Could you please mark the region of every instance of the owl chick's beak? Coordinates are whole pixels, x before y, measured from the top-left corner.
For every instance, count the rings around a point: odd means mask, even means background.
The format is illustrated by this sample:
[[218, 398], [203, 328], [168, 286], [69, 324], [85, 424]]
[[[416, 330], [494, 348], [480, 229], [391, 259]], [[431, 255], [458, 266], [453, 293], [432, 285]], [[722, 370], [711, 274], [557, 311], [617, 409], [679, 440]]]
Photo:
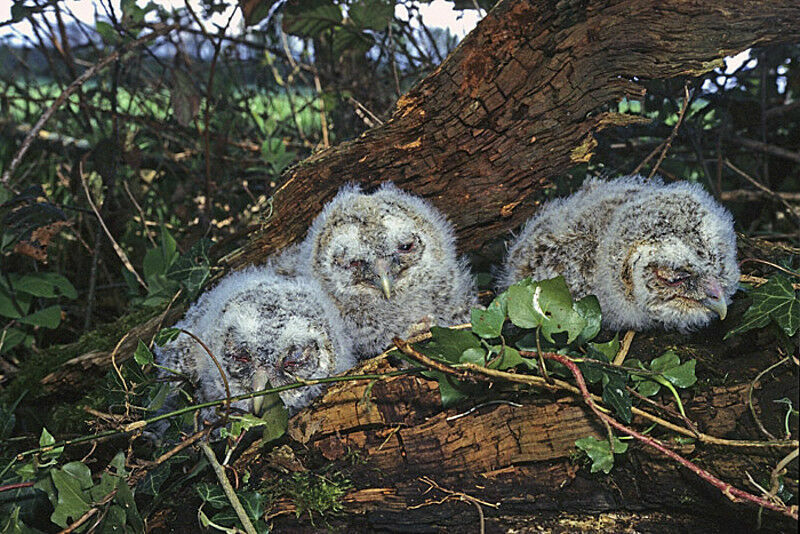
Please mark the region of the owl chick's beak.
[[389, 272], [389, 264], [387, 260], [383, 259], [379, 259], [374, 262], [373, 272], [376, 277], [378, 287], [382, 290], [384, 295], [387, 300], [391, 299], [392, 289], [392, 281]]
[[724, 320], [727, 315], [727, 305], [725, 299], [724, 293], [718, 281], [712, 279], [707, 282], [706, 289], [706, 298], [702, 302], [706, 307], [719, 315], [720, 320]]
[[[269, 380], [265, 371], [260, 369], [253, 374], [252, 389], [253, 392], [260, 391], [266, 389]], [[251, 411], [256, 415], [260, 415], [264, 404], [264, 396], [259, 396], [252, 399], [253, 410]]]

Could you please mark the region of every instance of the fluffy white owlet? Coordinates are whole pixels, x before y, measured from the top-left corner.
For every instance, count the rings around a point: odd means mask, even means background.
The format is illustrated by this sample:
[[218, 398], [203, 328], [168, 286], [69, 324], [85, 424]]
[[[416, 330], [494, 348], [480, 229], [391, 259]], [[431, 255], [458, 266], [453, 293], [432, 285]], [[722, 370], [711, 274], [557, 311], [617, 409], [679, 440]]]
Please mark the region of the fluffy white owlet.
[[356, 186], [345, 186], [325, 207], [313, 223], [306, 238], [299, 246], [288, 249], [276, 262], [279, 270], [296, 270], [317, 280], [339, 309], [359, 357], [374, 356], [389, 344], [393, 336], [407, 337], [423, 326], [435, 323], [450, 325], [467, 321], [470, 306], [475, 302], [473, 281], [466, 262], [457, 256], [453, 228], [436, 209], [420, 198], [402, 191], [387, 182], [372, 194], [366, 194]]
[[656, 327], [686, 331], [705, 325], [716, 316], [724, 319], [730, 298], [737, 288], [739, 273], [736, 257], [736, 239], [731, 215], [698, 185], [687, 182], [677, 182], [665, 185], [660, 179], [647, 180], [639, 176], [628, 176], [609, 181], [590, 179], [573, 195], [546, 203], [511, 242], [500, 283], [503, 288], [525, 277], [537, 280], [563, 275], [575, 298], [594, 293], [601, 304], [604, 326], [613, 329], [641, 329]]
[[[226, 276], [216, 287], [202, 295], [176, 326], [191, 332], [204, 342], [218, 360], [227, 377], [231, 396], [264, 389], [268, 381], [274, 387], [292, 383], [299, 379], [323, 378], [343, 372], [355, 364], [352, 348], [336, 309], [315, 281], [307, 278], [289, 278], [278, 275], [262, 267], [252, 267]], [[226, 394], [219, 370], [201, 345], [184, 333], [177, 339], [156, 351], [157, 363], [187, 375], [196, 385], [197, 399], [201, 402], [225, 398]], [[287, 390], [279, 394], [291, 413], [298, 411], [322, 391], [322, 385]], [[252, 401], [240, 401], [232, 405], [238, 409], [259, 412], [261, 403], [259, 397]], [[212, 412], [208, 410], [202, 414], [207, 418]]]

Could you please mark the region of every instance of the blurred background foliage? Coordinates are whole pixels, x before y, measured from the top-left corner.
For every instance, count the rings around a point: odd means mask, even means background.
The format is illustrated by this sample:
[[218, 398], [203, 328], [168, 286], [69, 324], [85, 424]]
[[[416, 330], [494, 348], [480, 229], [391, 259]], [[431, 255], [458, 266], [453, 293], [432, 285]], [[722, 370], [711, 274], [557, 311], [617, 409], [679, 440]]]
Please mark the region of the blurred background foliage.
[[[0, 248], [0, 389], [7, 387], [27, 359], [53, 345], [74, 342], [83, 334], [128, 314], [152, 308], [156, 314], [181, 290], [181, 298], [193, 298], [214, 273], [213, 262], [233, 250], [270, 218], [272, 192], [281, 185], [282, 171], [313, 153], [355, 136], [387, 120], [398, 97], [435, 68], [459, 42], [459, 35], [422, 17], [426, 1], [384, 0], [200, 1], [177, 7], [143, 1], [95, 2], [96, 20], [88, 22], [76, 16], [68, 0], [14, 0], [8, 20], [0, 21], [0, 165], [5, 176], [26, 134], [70, 82], [106, 56], [169, 23], [177, 27], [114, 62], [81, 86], [50, 118], [19, 165], [0, 186], [2, 237]], [[735, 213], [739, 232], [798, 245], [798, 204], [800, 200], [800, 45], [753, 49], [703, 77], [662, 81], [642, 80], [648, 91], [644, 100], [608, 104], [605, 109], [645, 116], [645, 123], [601, 132], [592, 160], [558, 181], [549, 194], [569, 193], [586, 173], [612, 175], [657, 169], [667, 180], [686, 179], [700, 182]], [[436, 1], [453, 7], [463, 18], [483, 16], [494, 2], [487, 0]], [[50, 353], [48, 367], [68, 356]], [[666, 141], [671, 145], [662, 162], [658, 163]]]

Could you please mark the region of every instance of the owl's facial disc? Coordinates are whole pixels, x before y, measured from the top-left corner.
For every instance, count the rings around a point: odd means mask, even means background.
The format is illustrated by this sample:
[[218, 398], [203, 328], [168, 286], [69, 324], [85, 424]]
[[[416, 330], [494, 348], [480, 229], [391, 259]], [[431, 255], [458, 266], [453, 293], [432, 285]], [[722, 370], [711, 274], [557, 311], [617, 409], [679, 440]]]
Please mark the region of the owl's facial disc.
[[346, 254], [340, 254], [335, 263], [350, 273], [354, 284], [364, 287], [371, 291], [380, 292], [386, 300], [390, 300], [394, 294], [398, 282], [402, 277], [404, 272], [418, 262], [423, 250], [422, 240], [415, 234], [397, 239], [385, 239], [380, 242], [376, 250], [370, 250], [368, 254], [363, 253], [353, 256]]
[[703, 276], [696, 274], [697, 270], [692, 267], [674, 268], [662, 265], [651, 266], [657, 291], [669, 305], [673, 305], [687, 311], [698, 311], [703, 309], [712, 311], [718, 315], [721, 321], [727, 316], [727, 305], [723, 289], [719, 281], [712, 276]]

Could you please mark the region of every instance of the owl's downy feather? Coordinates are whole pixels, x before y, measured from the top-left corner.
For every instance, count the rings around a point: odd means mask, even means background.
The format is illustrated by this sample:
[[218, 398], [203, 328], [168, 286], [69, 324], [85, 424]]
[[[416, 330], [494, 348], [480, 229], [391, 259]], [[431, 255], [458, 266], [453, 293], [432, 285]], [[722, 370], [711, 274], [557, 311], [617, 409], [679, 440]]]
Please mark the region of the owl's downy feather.
[[470, 306], [474, 303], [473, 281], [466, 262], [457, 255], [453, 229], [444, 217], [430, 204], [387, 183], [371, 194], [363, 193], [356, 185], [345, 186], [325, 207], [314, 221], [306, 238], [299, 247], [290, 249], [276, 263], [278, 269], [293, 270], [317, 279], [339, 310], [360, 357], [373, 356], [388, 345], [393, 336], [406, 337], [421, 325], [436, 323], [447, 325], [459, 323], [467, 319]]
[[718, 315], [724, 318], [728, 301], [737, 288], [739, 271], [736, 261], [736, 241], [731, 215], [698, 185], [685, 182], [665, 184], [659, 179], [647, 180], [639, 176], [629, 176], [610, 181], [590, 179], [573, 195], [546, 203], [511, 243], [500, 281], [502, 289], [525, 277], [540, 279], [563, 275], [575, 298], [591, 293], [597, 296], [602, 307], [604, 326], [614, 329], [659, 327], [684, 331], [705, 325]]
[[[202, 295], [176, 326], [191, 332], [205, 342], [225, 371], [232, 396], [262, 389], [268, 381], [273, 387], [295, 382], [297, 378], [306, 379], [326, 377], [343, 372], [355, 364], [352, 347], [336, 309], [315, 281], [307, 278], [286, 278], [262, 267], [251, 267], [226, 276], [216, 287]], [[156, 354], [159, 364], [185, 374], [195, 383], [198, 400], [205, 401], [224, 398], [226, 394], [218, 369], [203, 348], [186, 334], [181, 334], [176, 340], [157, 350]], [[321, 392], [321, 386], [311, 386], [281, 392], [280, 396], [291, 412], [299, 411]], [[249, 412], [254, 404], [250, 401], [239, 401], [233, 406]]]

